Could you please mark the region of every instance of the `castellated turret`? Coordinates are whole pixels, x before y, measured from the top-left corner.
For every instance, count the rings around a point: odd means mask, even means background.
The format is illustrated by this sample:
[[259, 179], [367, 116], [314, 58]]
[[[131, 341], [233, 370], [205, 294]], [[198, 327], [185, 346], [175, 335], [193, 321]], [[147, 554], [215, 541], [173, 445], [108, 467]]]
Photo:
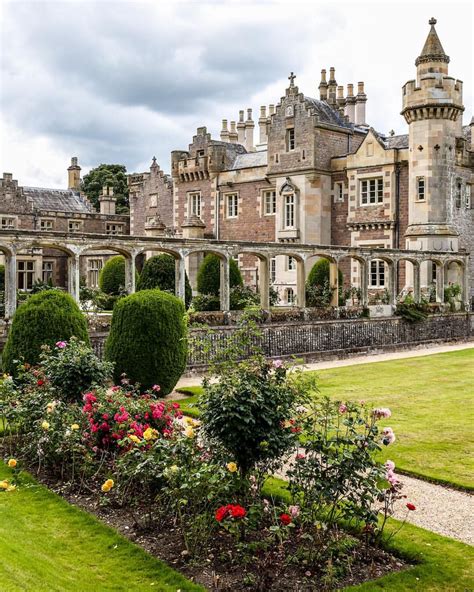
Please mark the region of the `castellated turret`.
[[464, 109], [462, 99], [462, 82], [453, 78], [448, 75], [449, 58], [445, 53], [435, 29], [436, 19], [430, 19], [431, 28], [422, 51], [415, 63], [417, 70], [417, 79], [408, 81], [403, 87], [403, 108], [401, 112], [409, 126], [409, 224], [406, 235], [407, 239], [407, 248], [420, 248], [432, 250], [448, 249], [457, 249], [458, 245], [457, 232], [451, 224], [451, 213], [455, 175], [456, 137], [462, 136], [462, 113]]

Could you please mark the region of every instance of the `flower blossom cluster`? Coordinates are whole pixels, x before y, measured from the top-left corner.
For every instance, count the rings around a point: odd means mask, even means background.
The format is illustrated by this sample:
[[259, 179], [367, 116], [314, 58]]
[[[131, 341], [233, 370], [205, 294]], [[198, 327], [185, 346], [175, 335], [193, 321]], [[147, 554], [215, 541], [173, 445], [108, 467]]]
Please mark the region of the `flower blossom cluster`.
[[230, 517], [238, 519], [245, 517], [247, 512], [242, 506], [238, 505], [227, 504], [218, 508], [215, 513], [215, 517], [216, 521], [221, 522], [226, 518]]

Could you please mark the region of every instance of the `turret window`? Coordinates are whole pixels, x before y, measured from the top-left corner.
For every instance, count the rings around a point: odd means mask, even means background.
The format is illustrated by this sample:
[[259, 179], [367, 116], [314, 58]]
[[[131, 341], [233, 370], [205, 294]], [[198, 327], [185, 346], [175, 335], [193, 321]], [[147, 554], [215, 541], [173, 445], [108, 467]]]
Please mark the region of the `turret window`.
[[417, 177], [416, 180], [417, 193], [417, 197], [418, 201], [425, 201], [425, 178], [423, 177]]
[[188, 211], [190, 216], [194, 216], [201, 217], [201, 192], [189, 193]]
[[365, 179], [360, 181], [361, 205], [370, 205], [374, 204], [383, 203], [383, 178], [376, 178], [374, 179]]
[[284, 196], [284, 228], [295, 228], [295, 195], [292, 193]]

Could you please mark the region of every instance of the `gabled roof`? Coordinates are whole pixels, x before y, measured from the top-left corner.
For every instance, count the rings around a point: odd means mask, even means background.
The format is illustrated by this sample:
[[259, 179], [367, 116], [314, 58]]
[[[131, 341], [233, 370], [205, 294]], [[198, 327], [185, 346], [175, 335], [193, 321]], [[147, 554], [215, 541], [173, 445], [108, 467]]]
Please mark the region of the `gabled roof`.
[[32, 202], [33, 206], [38, 209], [43, 210], [77, 213], [95, 213], [95, 211], [90, 203], [79, 194], [71, 190], [54, 189], [34, 187], [24, 187], [23, 191], [28, 200]]
[[337, 110], [333, 108], [326, 102], [305, 96], [305, 101], [309, 107], [310, 107], [314, 110], [317, 117], [321, 122], [347, 128], [351, 128], [352, 124], [348, 123]]

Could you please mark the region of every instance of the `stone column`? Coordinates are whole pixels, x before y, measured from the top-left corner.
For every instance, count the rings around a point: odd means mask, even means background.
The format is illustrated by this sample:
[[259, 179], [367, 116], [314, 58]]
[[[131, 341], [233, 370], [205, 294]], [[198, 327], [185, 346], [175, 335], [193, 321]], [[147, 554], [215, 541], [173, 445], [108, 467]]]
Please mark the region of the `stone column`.
[[465, 311], [470, 311], [470, 304], [469, 297], [470, 293], [469, 288], [469, 260], [467, 256], [464, 263], [461, 269], [462, 277], [462, 301]]
[[297, 259], [297, 295], [296, 302], [298, 307], [302, 308], [306, 308], [306, 282], [305, 263], [304, 259]]
[[68, 257], [68, 291], [77, 303], [79, 304], [80, 300], [80, 256], [77, 254], [73, 254]]
[[267, 257], [259, 259], [259, 281], [260, 303], [261, 308], [266, 309], [270, 309], [270, 282], [269, 265], [269, 261]]
[[186, 274], [185, 263], [185, 259], [182, 255], [181, 257], [175, 260], [175, 295], [179, 298], [185, 303], [185, 290], [186, 284], [185, 285]]
[[11, 319], [16, 311], [17, 303], [17, 265], [16, 254], [12, 253], [11, 255], [5, 255], [5, 262], [5, 319]]
[[396, 304], [398, 277], [397, 261], [393, 261], [389, 266], [389, 288], [390, 304], [394, 305]]
[[130, 257], [125, 257], [125, 287], [128, 294], [133, 294], [136, 290], [136, 269], [135, 254], [131, 252]]
[[220, 301], [221, 311], [226, 312], [230, 311], [230, 282], [229, 261], [227, 257], [220, 259]]
[[339, 283], [338, 264], [337, 260], [333, 262], [329, 260], [329, 284], [332, 289], [331, 302], [330, 301], [331, 306], [337, 307], [339, 304]]
[[370, 265], [368, 261], [363, 262], [359, 261], [360, 276], [361, 302], [363, 307], [368, 307], [368, 293], [369, 275]]
[[421, 266], [419, 263], [415, 265], [413, 265], [413, 287], [414, 291], [413, 293], [414, 301], [418, 304], [421, 300], [421, 293], [420, 270]]
[[444, 303], [444, 294], [445, 280], [444, 265], [436, 263], [437, 267], [436, 274], [436, 302]]

